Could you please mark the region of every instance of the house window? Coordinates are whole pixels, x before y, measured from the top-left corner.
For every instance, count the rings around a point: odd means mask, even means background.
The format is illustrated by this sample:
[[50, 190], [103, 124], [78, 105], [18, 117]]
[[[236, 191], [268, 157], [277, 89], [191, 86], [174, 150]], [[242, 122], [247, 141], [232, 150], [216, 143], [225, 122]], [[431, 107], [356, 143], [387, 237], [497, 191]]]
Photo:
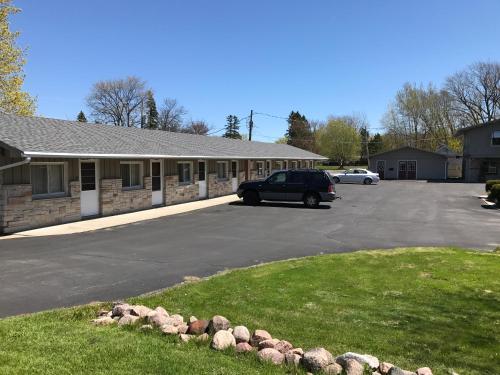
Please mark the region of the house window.
[[120, 162], [120, 176], [122, 180], [122, 189], [135, 189], [142, 188], [141, 178], [142, 172], [142, 162]]
[[192, 181], [191, 176], [192, 163], [190, 162], [178, 162], [178, 178], [179, 184], [184, 184], [182, 185], [191, 184]]
[[227, 180], [228, 178], [228, 162], [220, 161], [218, 162], [217, 163], [217, 179], [220, 180]]
[[269, 176], [271, 172], [271, 161], [266, 161], [266, 176]]
[[297, 169], [297, 161], [292, 161], [292, 169]]
[[488, 162], [487, 174], [497, 174], [497, 166], [495, 162], [490, 162], [492, 161]]
[[496, 146], [500, 146], [500, 131], [493, 131], [492, 136], [492, 145]]
[[283, 168], [283, 162], [281, 161], [277, 161], [276, 164], [277, 164], [277, 168], [278, 170], [282, 170]]
[[258, 161], [257, 163], [256, 161], [257, 169], [257, 176], [263, 176], [264, 174], [264, 163], [260, 161]]
[[30, 174], [33, 196], [56, 195], [65, 195], [64, 180], [64, 163], [51, 163], [49, 164], [32, 164], [30, 168]]

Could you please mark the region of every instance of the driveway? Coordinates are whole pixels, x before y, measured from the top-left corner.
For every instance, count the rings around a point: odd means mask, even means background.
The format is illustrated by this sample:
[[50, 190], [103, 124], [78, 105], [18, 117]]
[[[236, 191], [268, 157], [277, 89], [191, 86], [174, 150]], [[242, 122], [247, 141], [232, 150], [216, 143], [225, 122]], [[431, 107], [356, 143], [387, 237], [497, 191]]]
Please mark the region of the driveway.
[[337, 191], [344, 199], [323, 205], [317, 210], [306, 209], [300, 204], [265, 203], [256, 207], [248, 207], [239, 203], [222, 205], [198, 211], [86, 233], [58, 236], [0, 240], [0, 316], [4, 316], [84, 303], [92, 301], [119, 299], [170, 286], [181, 281], [186, 275], [206, 276], [228, 268], [247, 266], [269, 261], [322, 253], [346, 252], [360, 249], [389, 248], [404, 246], [457, 246], [470, 248], [491, 249], [500, 245], [500, 211], [483, 209], [477, 196], [484, 193], [483, 184], [451, 184], [416, 182], [384, 181], [378, 185], [337, 185]]

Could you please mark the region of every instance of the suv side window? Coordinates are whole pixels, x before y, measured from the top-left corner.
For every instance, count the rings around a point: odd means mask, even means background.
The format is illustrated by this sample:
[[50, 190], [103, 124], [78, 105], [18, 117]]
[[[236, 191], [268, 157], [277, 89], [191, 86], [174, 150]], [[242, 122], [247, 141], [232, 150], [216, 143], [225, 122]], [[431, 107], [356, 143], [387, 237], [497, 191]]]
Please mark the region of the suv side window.
[[311, 182], [315, 184], [319, 184], [326, 183], [328, 178], [325, 173], [321, 172], [312, 172], [314, 173], [310, 173]]
[[291, 183], [304, 183], [305, 181], [305, 173], [301, 172], [292, 172], [294, 171], [290, 172], [288, 182]]
[[273, 174], [269, 179], [269, 183], [274, 184], [278, 184], [285, 183], [286, 181], [286, 172], [280, 172]]

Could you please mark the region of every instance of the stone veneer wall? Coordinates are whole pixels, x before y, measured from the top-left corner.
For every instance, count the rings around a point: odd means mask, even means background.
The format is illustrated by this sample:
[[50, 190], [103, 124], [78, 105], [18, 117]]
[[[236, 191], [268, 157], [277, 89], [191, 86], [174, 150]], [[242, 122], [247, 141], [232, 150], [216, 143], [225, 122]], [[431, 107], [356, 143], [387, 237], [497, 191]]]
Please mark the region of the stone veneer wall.
[[178, 175], [165, 176], [164, 183], [165, 188], [164, 193], [164, 201], [166, 205], [169, 205], [198, 200], [199, 198], [198, 174], [194, 174], [194, 183], [190, 184], [183, 185], [179, 185], [178, 179]]
[[0, 207], [1, 217], [0, 226], [3, 233], [8, 233], [45, 226], [70, 222], [81, 220], [80, 203], [80, 185], [78, 181], [73, 181], [69, 183], [69, 196], [58, 197], [56, 198], [33, 199], [32, 194], [32, 184], [4, 185], [0, 186]]
[[208, 198], [212, 198], [225, 195], [232, 194], [232, 183], [231, 179], [223, 180], [217, 180], [217, 173], [208, 173]]
[[143, 182], [143, 189], [122, 190], [122, 179], [102, 179], [100, 182], [100, 212], [102, 216], [106, 216], [145, 209], [152, 207], [151, 177], [144, 177]]

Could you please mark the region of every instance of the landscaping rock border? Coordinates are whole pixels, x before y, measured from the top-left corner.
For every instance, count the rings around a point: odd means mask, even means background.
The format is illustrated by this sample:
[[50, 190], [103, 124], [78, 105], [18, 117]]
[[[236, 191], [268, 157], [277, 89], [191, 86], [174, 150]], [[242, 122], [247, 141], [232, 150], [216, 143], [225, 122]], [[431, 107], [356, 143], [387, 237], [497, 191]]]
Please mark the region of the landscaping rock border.
[[318, 347], [305, 351], [300, 348], [294, 348], [291, 342], [272, 337], [267, 330], [257, 329], [251, 334], [247, 327], [241, 325], [231, 328], [231, 322], [223, 316], [217, 314], [209, 320], [197, 319], [192, 315], [185, 324], [184, 317], [178, 314], [169, 315], [166, 309], [160, 306], [153, 309], [140, 305], [132, 305], [122, 302], [116, 302], [110, 311], [100, 310], [97, 318], [92, 320], [93, 325], [106, 326], [115, 324], [119, 326], [129, 325], [137, 325], [140, 331], [150, 331], [157, 328], [166, 335], [177, 335], [182, 343], [186, 343], [193, 339], [202, 342], [210, 342], [210, 347], [216, 350], [225, 350], [233, 347], [236, 353], [243, 353], [254, 352], [257, 348], [257, 356], [260, 360], [277, 365], [300, 366], [313, 373], [357, 375], [363, 375], [367, 369], [377, 375], [432, 375], [431, 369], [427, 367], [422, 367], [414, 371], [407, 371], [387, 362], [381, 362], [377, 357], [367, 354], [348, 352], [335, 357], [324, 348]]

